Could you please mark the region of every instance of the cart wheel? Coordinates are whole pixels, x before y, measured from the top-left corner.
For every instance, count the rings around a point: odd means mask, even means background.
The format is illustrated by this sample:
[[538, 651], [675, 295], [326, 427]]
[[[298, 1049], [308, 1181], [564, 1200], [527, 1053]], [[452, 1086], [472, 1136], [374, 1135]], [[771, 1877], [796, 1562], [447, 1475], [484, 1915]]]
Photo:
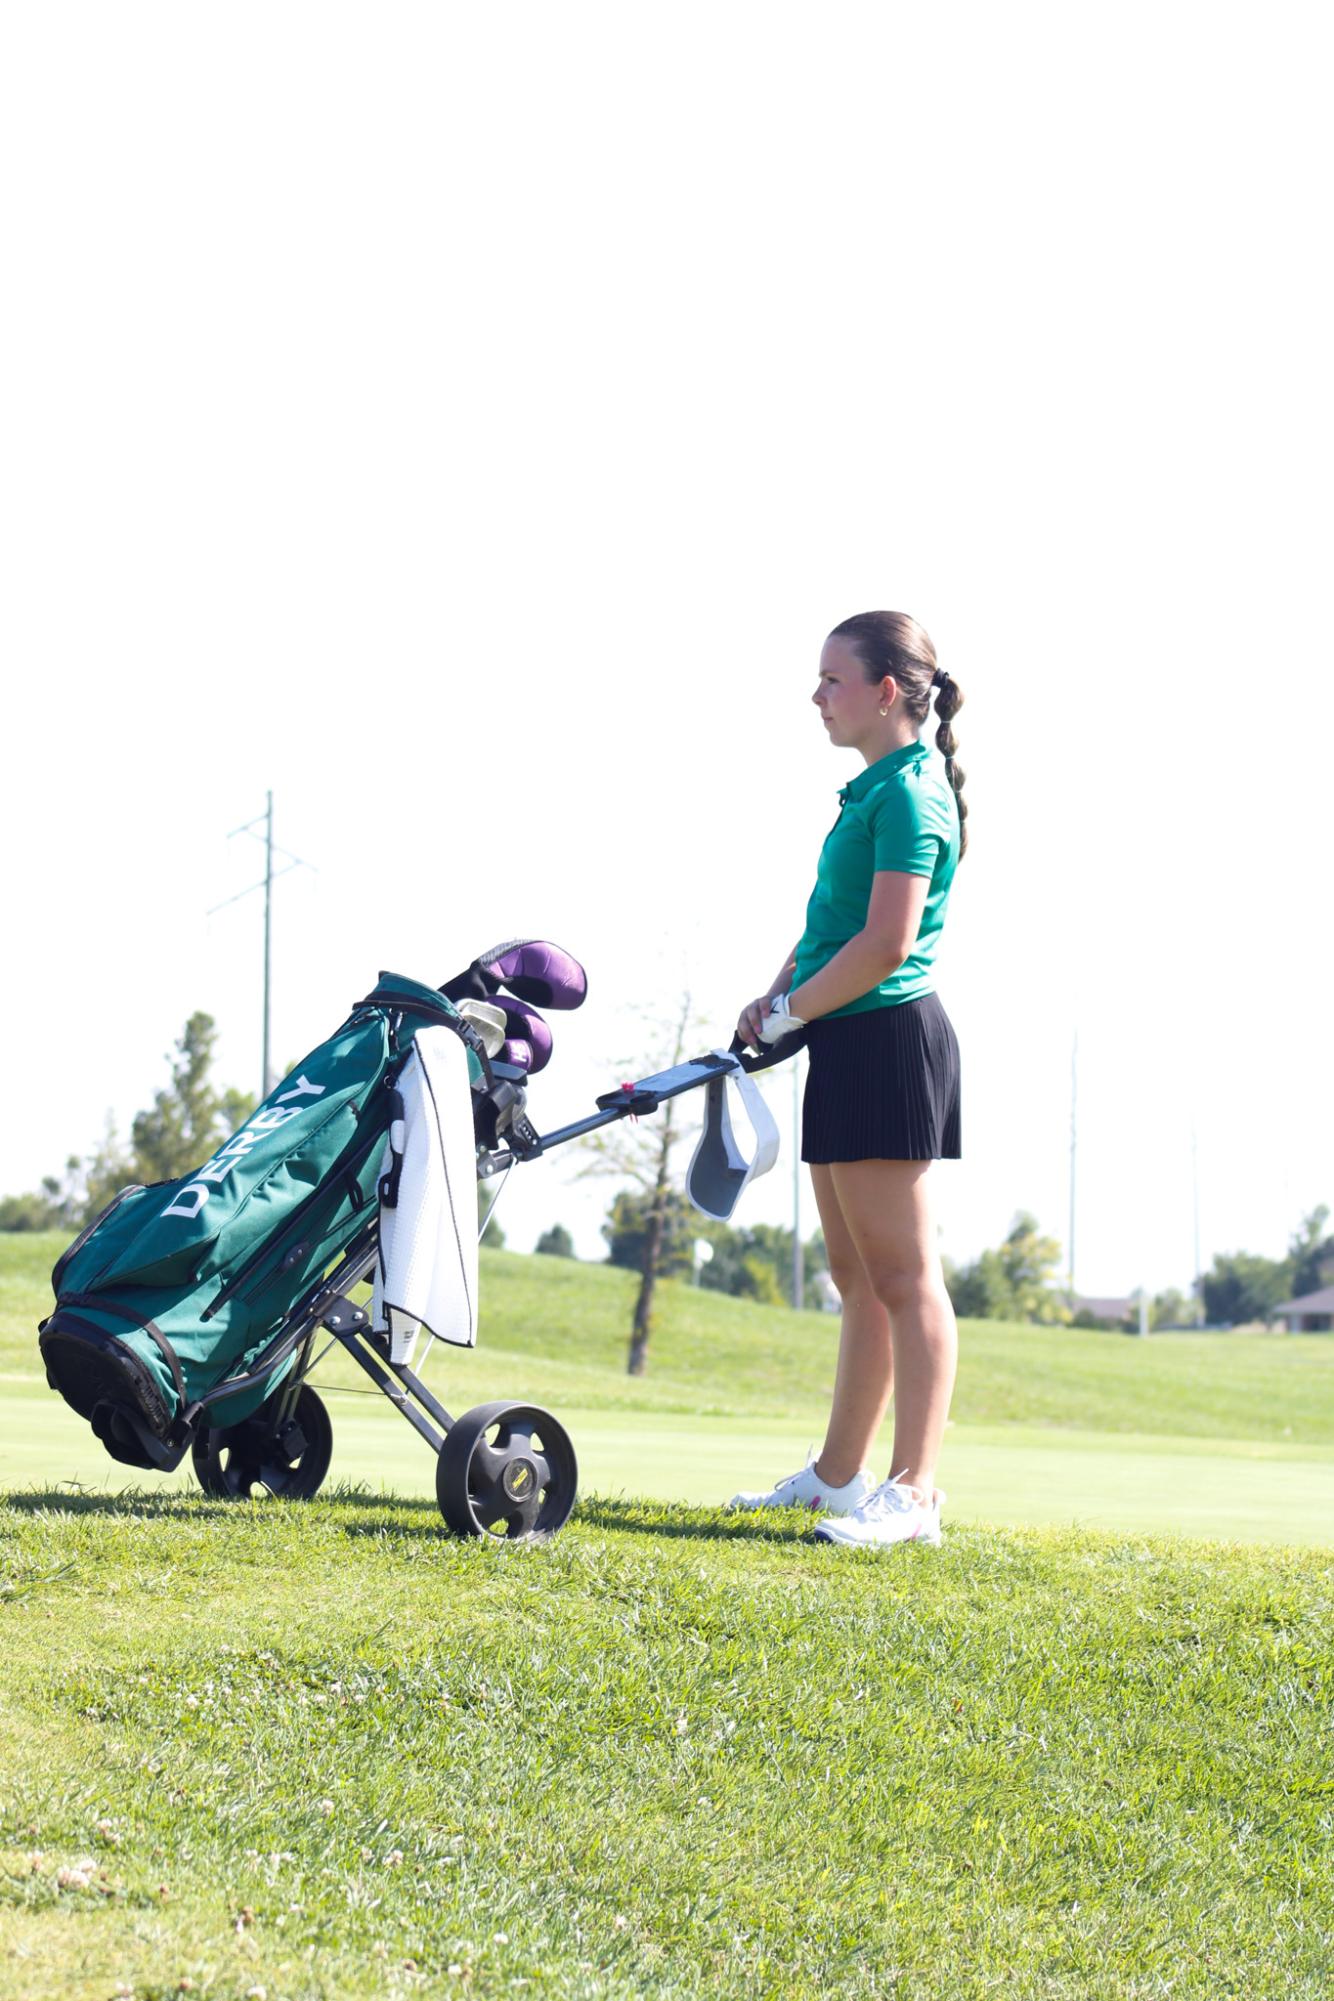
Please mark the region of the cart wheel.
[[272, 1404], [266, 1404], [233, 1427], [202, 1430], [191, 1446], [192, 1467], [205, 1493], [218, 1499], [266, 1494], [283, 1499], [309, 1499], [317, 1493], [328, 1471], [332, 1450], [332, 1428], [325, 1405], [313, 1389], [302, 1384], [292, 1415], [279, 1433], [274, 1433]]
[[513, 1540], [548, 1537], [566, 1523], [577, 1496], [577, 1460], [568, 1434], [547, 1410], [525, 1404], [498, 1401], [478, 1406], [456, 1421], [447, 1433], [437, 1463], [436, 1496], [447, 1526], [461, 1535]]

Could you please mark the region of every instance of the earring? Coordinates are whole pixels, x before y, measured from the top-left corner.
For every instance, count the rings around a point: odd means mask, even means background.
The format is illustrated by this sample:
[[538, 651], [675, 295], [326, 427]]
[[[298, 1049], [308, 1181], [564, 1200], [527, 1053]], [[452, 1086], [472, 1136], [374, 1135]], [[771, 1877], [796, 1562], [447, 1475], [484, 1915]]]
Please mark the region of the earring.
[[887, 717], [889, 713], [889, 706], [883, 703], [879, 706], [879, 713], [881, 717]]

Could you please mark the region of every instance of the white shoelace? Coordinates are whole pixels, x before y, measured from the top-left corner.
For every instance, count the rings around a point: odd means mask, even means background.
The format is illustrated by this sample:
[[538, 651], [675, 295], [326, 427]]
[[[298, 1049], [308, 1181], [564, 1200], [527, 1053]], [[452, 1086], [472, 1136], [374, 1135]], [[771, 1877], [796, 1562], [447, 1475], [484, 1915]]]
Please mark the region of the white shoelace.
[[804, 1467], [794, 1474], [784, 1477], [776, 1483], [773, 1492], [778, 1493], [798, 1482], [813, 1466], [817, 1455], [813, 1447], [808, 1450], [808, 1455]]
[[910, 1513], [919, 1507], [924, 1516], [929, 1512], [928, 1508], [916, 1498], [914, 1490], [901, 1484], [903, 1477], [902, 1473], [882, 1483], [863, 1501], [858, 1512], [864, 1516], [885, 1517], [889, 1515]]

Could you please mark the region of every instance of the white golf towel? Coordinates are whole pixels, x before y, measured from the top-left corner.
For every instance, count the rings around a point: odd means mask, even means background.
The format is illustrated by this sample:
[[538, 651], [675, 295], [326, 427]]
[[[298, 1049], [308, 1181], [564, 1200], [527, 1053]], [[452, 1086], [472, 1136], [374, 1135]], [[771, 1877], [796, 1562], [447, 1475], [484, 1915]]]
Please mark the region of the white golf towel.
[[[773, 1168], [780, 1144], [777, 1126], [756, 1083], [733, 1057], [730, 1070], [711, 1079], [707, 1085], [704, 1125], [686, 1176], [687, 1193], [696, 1209], [716, 1220], [729, 1220], [746, 1185]], [[734, 1086], [754, 1133], [755, 1151], [748, 1161], [734, 1132], [728, 1093]]]
[[[478, 1251], [475, 1142], [466, 1046], [446, 1027], [419, 1029], [397, 1085], [404, 1107], [403, 1117], [392, 1124], [381, 1167], [380, 1252], [373, 1289], [372, 1326], [389, 1334], [391, 1359], [400, 1365], [410, 1362], [419, 1331], [459, 1346], [475, 1346], [477, 1325]], [[397, 1196], [391, 1207], [383, 1193], [391, 1187]]]

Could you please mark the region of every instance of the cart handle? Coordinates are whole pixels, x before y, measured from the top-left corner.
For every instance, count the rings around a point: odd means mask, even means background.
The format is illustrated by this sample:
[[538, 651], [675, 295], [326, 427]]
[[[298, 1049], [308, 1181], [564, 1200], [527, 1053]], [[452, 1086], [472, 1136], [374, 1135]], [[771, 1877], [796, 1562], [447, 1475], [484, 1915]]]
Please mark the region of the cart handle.
[[628, 1117], [651, 1116], [665, 1101], [708, 1084], [713, 1079], [739, 1070], [751, 1075], [795, 1056], [807, 1038], [805, 1028], [752, 1056], [738, 1035], [734, 1037], [727, 1053], [713, 1051], [597, 1097], [596, 1113], [545, 1135], [535, 1135], [536, 1146], [526, 1145], [520, 1154], [507, 1147], [493, 1151], [479, 1158], [479, 1174], [485, 1179], [511, 1165], [518, 1158], [527, 1159]]

